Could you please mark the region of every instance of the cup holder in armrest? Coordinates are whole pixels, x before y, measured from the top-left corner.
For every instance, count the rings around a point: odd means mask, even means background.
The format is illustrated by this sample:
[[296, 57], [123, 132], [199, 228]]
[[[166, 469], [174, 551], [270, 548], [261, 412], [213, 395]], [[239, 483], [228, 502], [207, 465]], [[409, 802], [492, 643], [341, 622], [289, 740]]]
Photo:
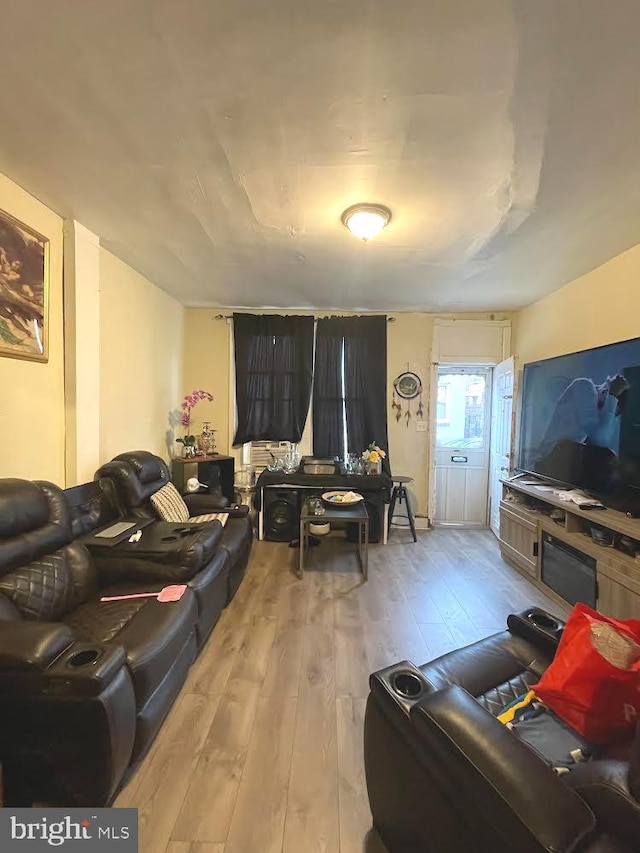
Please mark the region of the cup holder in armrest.
[[401, 670], [394, 673], [390, 680], [391, 685], [395, 692], [406, 699], [418, 700], [425, 692], [423, 681], [417, 676], [411, 672], [405, 670]]
[[527, 613], [527, 617], [534, 625], [542, 630], [554, 632], [554, 633], [558, 631], [560, 627], [560, 624], [558, 620], [548, 614], [541, 611], [531, 611]]
[[170, 535], [162, 537], [161, 536], [161, 541], [164, 542], [173, 542], [177, 541], [178, 537], [177, 535]]
[[424, 697], [429, 691], [429, 686], [422, 672], [411, 661], [403, 661], [372, 674], [370, 678], [370, 683], [372, 691], [379, 696], [381, 691], [385, 702], [400, 708], [404, 714], [408, 716], [412, 707]]
[[69, 657], [66, 662], [67, 667], [77, 668], [94, 664], [98, 661], [101, 656], [101, 651], [96, 649], [83, 649], [83, 650], [76, 652]]
[[517, 614], [510, 614], [507, 620], [507, 626], [511, 632], [538, 644], [543, 643], [554, 654], [565, 626], [563, 621], [536, 607], [531, 607]]

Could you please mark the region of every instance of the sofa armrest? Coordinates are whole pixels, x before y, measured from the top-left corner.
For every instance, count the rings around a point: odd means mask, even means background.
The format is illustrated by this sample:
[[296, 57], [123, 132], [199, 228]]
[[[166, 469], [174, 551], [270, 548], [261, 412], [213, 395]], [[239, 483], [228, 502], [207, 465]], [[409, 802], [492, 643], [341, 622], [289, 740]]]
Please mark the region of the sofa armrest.
[[424, 747], [419, 753], [431, 767], [437, 767], [441, 785], [458, 801], [466, 801], [496, 827], [518, 851], [548, 850], [557, 853], [574, 850], [595, 831], [595, 817], [585, 802], [525, 745], [475, 701], [468, 693], [458, 686], [453, 685], [426, 697], [414, 706], [410, 717], [413, 730]]
[[201, 494], [195, 493], [183, 495], [183, 499], [186, 504], [191, 516], [226, 510], [229, 504], [229, 499], [220, 494]]
[[557, 650], [565, 625], [564, 621], [537, 607], [531, 607], [516, 614], [510, 614], [507, 620], [508, 630], [513, 634], [519, 636], [532, 643], [537, 647], [553, 657]]
[[230, 504], [226, 498], [218, 496], [206, 495], [196, 495], [184, 495], [185, 502], [189, 510], [190, 516], [202, 515], [212, 512], [228, 512], [231, 518], [246, 517], [250, 510], [249, 506], [242, 504]]
[[12, 621], [0, 622], [0, 670], [44, 671], [57, 658], [74, 643], [75, 639], [71, 630], [68, 626], [58, 623]]

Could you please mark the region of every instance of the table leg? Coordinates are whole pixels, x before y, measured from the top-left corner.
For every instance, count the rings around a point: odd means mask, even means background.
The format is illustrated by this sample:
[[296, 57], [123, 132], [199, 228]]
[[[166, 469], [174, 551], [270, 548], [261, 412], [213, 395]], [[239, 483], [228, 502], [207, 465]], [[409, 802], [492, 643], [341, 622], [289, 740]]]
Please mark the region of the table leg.
[[306, 536], [305, 527], [306, 529], [306, 522], [301, 518], [300, 522], [299, 539], [299, 561], [298, 572], [299, 578], [303, 578], [304, 572], [304, 552]]
[[364, 581], [368, 580], [368, 555], [369, 533], [369, 520], [367, 519], [364, 523], [364, 552], [363, 571]]
[[258, 517], [258, 538], [261, 542], [264, 538], [264, 491], [263, 487], [260, 491], [260, 509]]

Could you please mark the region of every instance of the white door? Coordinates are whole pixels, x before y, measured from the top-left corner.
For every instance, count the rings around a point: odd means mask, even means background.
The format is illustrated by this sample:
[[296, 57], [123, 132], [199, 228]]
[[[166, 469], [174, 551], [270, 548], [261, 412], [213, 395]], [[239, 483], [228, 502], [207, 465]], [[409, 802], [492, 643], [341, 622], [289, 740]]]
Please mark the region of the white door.
[[435, 523], [462, 526], [487, 526], [489, 451], [489, 420], [491, 389], [491, 368], [470, 365], [466, 366], [439, 366], [438, 371], [437, 395], [435, 417]]
[[500, 479], [509, 476], [511, 464], [514, 382], [515, 369], [513, 356], [494, 367], [493, 379], [490, 464], [490, 528], [499, 539], [499, 507], [502, 490]]

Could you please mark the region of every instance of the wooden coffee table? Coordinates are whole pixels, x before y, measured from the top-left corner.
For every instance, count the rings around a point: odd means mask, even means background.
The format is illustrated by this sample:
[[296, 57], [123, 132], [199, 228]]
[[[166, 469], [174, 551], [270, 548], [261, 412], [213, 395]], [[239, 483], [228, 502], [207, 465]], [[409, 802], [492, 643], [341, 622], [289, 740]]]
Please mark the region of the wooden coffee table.
[[309, 545], [309, 525], [313, 523], [320, 524], [334, 521], [352, 522], [358, 524], [357, 551], [360, 564], [365, 581], [368, 577], [369, 516], [363, 500], [351, 507], [334, 508], [324, 504], [325, 512], [321, 515], [314, 513], [309, 506], [310, 499], [306, 499], [303, 504], [300, 516], [299, 577], [303, 578], [305, 552]]

